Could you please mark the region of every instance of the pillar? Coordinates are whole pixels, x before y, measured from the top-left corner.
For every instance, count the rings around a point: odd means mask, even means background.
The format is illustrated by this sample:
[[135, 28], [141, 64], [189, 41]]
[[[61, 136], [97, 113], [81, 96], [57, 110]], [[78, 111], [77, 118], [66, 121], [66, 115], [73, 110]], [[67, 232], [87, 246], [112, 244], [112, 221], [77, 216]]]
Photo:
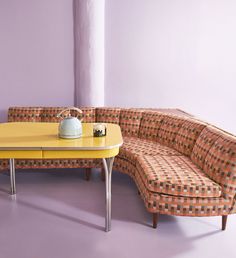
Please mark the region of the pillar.
[[74, 18], [75, 56], [75, 105], [80, 107], [85, 106], [104, 106], [104, 45], [105, 13], [105, 0], [74, 0]]

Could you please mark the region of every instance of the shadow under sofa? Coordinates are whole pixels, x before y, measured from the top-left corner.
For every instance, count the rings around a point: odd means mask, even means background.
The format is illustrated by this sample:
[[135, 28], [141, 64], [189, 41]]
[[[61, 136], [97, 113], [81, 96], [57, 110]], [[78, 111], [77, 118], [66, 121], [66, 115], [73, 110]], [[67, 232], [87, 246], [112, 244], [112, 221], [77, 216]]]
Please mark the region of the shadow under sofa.
[[[199, 120], [180, 110], [174, 109], [115, 108], [89, 108], [81, 108], [83, 112], [82, 117], [84, 122], [90, 123], [98, 122], [120, 124], [124, 142], [119, 154], [115, 159], [113, 169], [129, 175], [134, 180], [146, 208], [153, 215], [153, 227], [157, 228], [158, 214], [164, 214], [180, 216], [222, 216], [222, 230], [226, 229], [227, 215], [236, 213], [236, 137], [205, 122]], [[86, 168], [86, 179], [89, 180], [91, 172], [90, 168], [102, 168], [101, 160], [85, 159], [56, 159], [52, 160], [16, 160], [16, 169], [53, 168]], [[65, 107], [10, 107], [8, 111], [8, 122], [57, 122], [61, 120], [55, 116]], [[8, 169], [8, 160], [0, 160], [0, 170]], [[102, 178], [104, 181], [104, 171], [102, 170]]]

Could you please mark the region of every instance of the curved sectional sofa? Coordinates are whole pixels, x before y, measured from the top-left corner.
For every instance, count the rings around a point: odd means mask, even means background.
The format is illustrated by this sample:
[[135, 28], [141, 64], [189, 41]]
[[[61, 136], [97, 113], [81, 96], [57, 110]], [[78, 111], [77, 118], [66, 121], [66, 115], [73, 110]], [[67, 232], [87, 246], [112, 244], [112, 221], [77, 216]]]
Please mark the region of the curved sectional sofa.
[[[147, 210], [153, 215], [153, 227], [157, 227], [158, 214], [164, 214], [180, 216], [222, 216], [222, 230], [226, 228], [227, 215], [236, 213], [236, 137], [207, 123], [197, 119], [180, 110], [141, 109], [101, 108], [83, 108], [83, 122], [92, 122], [115, 123], [120, 125], [122, 131], [124, 142], [119, 154], [115, 159], [114, 169], [127, 174], [133, 178]], [[60, 122], [56, 116], [65, 107], [10, 107], [8, 113], [8, 122]], [[16, 168], [74, 168], [81, 167], [86, 168], [86, 178], [89, 179], [90, 172], [89, 168], [102, 168], [102, 163], [98, 160], [16, 160]], [[0, 169], [6, 169], [8, 165], [8, 160], [0, 160]]]

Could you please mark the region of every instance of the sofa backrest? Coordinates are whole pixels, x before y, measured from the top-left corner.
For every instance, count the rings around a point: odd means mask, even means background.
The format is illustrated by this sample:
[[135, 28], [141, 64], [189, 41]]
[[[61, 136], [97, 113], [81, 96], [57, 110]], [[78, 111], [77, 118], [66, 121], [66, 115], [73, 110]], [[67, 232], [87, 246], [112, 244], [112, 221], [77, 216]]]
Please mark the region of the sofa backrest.
[[217, 139], [222, 135], [222, 131], [215, 128], [211, 126], [206, 126], [202, 131], [197, 139], [192, 151], [191, 156], [191, 160], [198, 166], [203, 170], [205, 159], [210, 149]]
[[137, 109], [121, 109], [120, 116], [120, 120], [119, 124], [123, 135], [126, 136], [138, 137], [140, 124], [142, 116], [143, 110]]
[[101, 108], [96, 108], [96, 122], [101, 123], [110, 123], [119, 124], [120, 120], [120, 116], [121, 108], [117, 108], [103, 107], [99, 107]]
[[186, 119], [181, 125], [180, 129], [177, 132], [174, 142], [174, 148], [181, 153], [187, 156], [190, 156], [192, 152], [194, 146], [199, 136], [202, 131], [206, 126], [206, 124], [197, 120], [191, 119]]
[[163, 119], [159, 128], [157, 137], [157, 141], [162, 144], [166, 146], [171, 147], [173, 148], [175, 144], [175, 140], [176, 136], [182, 125], [185, 121], [188, 118], [186, 118], [179, 116], [168, 114], [163, 114]]
[[156, 141], [159, 129], [163, 120], [163, 113], [155, 111], [146, 111], [142, 113], [142, 118], [140, 123], [139, 134], [139, 138], [145, 139], [152, 140]]
[[223, 192], [229, 196], [234, 197], [236, 193], [236, 137], [230, 135], [223, 132], [222, 133], [219, 138], [218, 137], [209, 150], [206, 156], [203, 167], [204, 172], [213, 180], [221, 185]]
[[[62, 110], [66, 108], [67, 107], [45, 107], [43, 108], [42, 108], [40, 116], [41, 116], [41, 122], [60, 122], [61, 120], [61, 118], [56, 116], [58, 115], [57, 114], [62, 111]], [[63, 115], [62, 116], [63, 118]]]
[[40, 107], [10, 107], [8, 110], [8, 122], [41, 122], [41, 114], [42, 108]]
[[[57, 117], [57, 114], [67, 107], [10, 107], [8, 110], [8, 122], [58, 122], [62, 119]], [[84, 112], [78, 117], [83, 120], [81, 121], [84, 122], [95, 122], [96, 120], [96, 108], [88, 107], [82, 107], [84, 108], [79, 108]], [[71, 111], [72, 115], [76, 115], [74, 111]]]

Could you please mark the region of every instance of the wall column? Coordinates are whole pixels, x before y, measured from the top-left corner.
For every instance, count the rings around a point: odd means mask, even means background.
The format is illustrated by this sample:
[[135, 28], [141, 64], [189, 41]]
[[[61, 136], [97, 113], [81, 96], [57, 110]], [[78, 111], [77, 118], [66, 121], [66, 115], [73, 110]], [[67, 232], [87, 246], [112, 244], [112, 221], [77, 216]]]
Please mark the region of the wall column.
[[75, 106], [104, 106], [104, 49], [105, 5], [105, 0], [74, 0], [74, 26], [75, 48]]

